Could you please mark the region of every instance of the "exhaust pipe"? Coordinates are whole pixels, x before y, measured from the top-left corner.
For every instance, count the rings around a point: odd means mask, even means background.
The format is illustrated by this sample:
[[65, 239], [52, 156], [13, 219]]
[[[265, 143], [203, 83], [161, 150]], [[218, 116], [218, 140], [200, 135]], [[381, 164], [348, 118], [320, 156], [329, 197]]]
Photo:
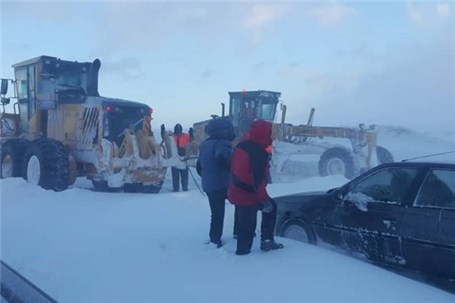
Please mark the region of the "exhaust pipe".
[[88, 82], [87, 95], [90, 96], [94, 96], [98, 97], [100, 96], [98, 90], [98, 75], [101, 64], [100, 60], [99, 59], [95, 59], [91, 65], [89, 73]]

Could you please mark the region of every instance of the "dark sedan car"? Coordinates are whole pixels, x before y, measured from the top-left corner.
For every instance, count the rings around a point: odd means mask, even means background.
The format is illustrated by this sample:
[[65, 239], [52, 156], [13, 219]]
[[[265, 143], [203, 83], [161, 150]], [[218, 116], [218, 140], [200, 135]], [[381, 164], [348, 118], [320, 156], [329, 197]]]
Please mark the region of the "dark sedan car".
[[296, 194], [276, 198], [278, 209], [277, 235], [317, 244], [329, 244], [350, 252], [360, 253], [372, 260], [395, 265], [439, 277], [455, 279], [455, 164], [399, 162], [379, 165], [340, 187], [326, 192]]

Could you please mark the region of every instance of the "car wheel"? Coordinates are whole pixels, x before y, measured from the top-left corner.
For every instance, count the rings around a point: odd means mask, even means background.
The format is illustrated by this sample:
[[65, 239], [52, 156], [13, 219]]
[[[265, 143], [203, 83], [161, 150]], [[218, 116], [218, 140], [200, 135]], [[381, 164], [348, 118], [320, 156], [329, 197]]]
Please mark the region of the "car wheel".
[[338, 175], [342, 175], [349, 179], [353, 178], [358, 172], [358, 164], [356, 159], [353, 153], [349, 150], [345, 148], [341, 147], [334, 147], [325, 151], [321, 156], [319, 162], [319, 172], [321, 176]]
[[302, 220], [296, 219], [297, 220], [292, 220], [285, 222], [280, 231], [280, 236], [307, 243], [314, 244], [316, 243], [316, 238], [312, 228], [309, 224]]

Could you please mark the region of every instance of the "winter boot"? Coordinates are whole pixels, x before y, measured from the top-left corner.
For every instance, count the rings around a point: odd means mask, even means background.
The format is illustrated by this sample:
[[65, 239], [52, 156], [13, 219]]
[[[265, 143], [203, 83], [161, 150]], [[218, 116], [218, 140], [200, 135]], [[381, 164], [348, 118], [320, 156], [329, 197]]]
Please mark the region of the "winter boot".
[[274, 242], [276, 241], [272, 239], [270, 240], [265, 240], [261, 241], [261, 243], [260, 247], [262, 251], [268, 251], [273, 250], [280, 249], [284, 248], [284, 245], [280, 243]]
[[217, 249], [218, 248], [221, 248], [223, 245], [222, 241], [209, 241], [205, 243], [208, 245], [215, 245]]
[[247, 255], [251, 253], [251, 251], [238, 251], [238, 249], [235, 253], [237, 254], [235, 255]]

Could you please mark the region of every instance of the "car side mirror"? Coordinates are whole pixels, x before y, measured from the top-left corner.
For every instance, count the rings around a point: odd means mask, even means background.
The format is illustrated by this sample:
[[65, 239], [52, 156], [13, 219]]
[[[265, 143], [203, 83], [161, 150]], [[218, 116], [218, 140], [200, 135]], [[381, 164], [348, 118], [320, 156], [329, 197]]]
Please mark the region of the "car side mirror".
[[333, 196], [336, 200], [343, 201], [343, 192], [339, 189], [337, 189], [333, 191]]
[[[1, 79], [1, 85], [0, 94], [2, 95], [6, 95], [8, 90], [8, 79]], [[3, 103], [3, 100], [2, 101]]]
[[10, 98], [1, 97], [1, 104], [4, 105], [8, 105], [10, 102]]

